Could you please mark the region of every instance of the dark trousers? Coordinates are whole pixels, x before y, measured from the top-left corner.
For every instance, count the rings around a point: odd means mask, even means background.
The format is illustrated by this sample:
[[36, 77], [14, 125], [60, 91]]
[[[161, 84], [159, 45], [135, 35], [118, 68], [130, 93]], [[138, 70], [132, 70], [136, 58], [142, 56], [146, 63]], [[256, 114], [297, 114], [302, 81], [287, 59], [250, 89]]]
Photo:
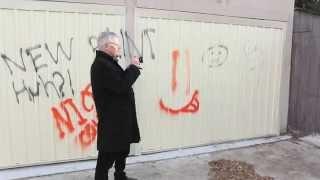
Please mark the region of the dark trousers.
[[96, 167], [95, 176], [95, 180], [108, 180], [108, 172], [109, 170], [113, 165], [115, 162], [115, 172], [114, 177], [115, 175], [115, 180], [119, 179], [117, 180], [125, 179], [126, 175], [124, 171], [126, 163], [126, 157], [127, 159], [129, 153], [129, 149], [122, 152], [105, 152], [99, 151], [98, 156]]

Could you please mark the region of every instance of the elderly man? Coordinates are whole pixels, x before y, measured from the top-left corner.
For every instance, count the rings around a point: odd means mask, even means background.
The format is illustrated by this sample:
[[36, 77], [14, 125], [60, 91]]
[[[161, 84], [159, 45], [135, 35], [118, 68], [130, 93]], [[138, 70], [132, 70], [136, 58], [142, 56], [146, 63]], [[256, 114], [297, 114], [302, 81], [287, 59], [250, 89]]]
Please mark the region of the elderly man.
[[140, 135], [136, 115], [134, 95], [132, 86], [140, 74], [139, 60], [135, 57], [129, 66], [124, 71], [117, 62], [121, 52], [121, 46], [119, 37], [114, 32], [102, 32], [99, 36], [97, 41], [98, 49], [96, 52], [96, 57], [91, 67], [91, 81], [94, 100], [96, 107], [98, 119], [98, 125], [97, 142], [98, 156], [95, 174], [95, 180], [108, 180], [108, 171], [115, 162], [115, 180], [129, 180], [134, 178], [128, 178], [124, 171], [127, 157], [129, 153], [130, 143], [136, 143], [140, 141]]

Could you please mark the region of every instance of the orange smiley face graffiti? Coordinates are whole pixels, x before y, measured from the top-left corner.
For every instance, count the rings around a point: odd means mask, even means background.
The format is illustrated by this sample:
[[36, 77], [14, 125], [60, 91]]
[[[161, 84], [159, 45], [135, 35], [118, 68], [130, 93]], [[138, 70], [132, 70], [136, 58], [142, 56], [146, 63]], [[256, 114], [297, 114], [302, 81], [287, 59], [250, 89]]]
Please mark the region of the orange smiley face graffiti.
[[[184, 113], [195, 113], [199, 111], [200, 104], [199, 99], [199, 92], [198, 90], [194, 90], [194, 92], [193, 92], [190, 100], [179, 108], [174, 108], [169, 106], [165, 104], [161, 97], [159, 101], [159, 105], [161, 110], [166, 113], [172, 115], [176, 115]], [[179, 50], [173, 50], [172, 53], [172, 60], [173, 62], [172, 66], [172, 70], [171, 89], [174, 94], [175, 93], [178, 85], [177, 74], [177, 67], [179, 59], [181, 59]], [[190, 93], [190, 65], [190, 55], [188, 50], [185, 51], [186, 59], [186, 74], [187, 78], [186, 93], [187, 97]]]

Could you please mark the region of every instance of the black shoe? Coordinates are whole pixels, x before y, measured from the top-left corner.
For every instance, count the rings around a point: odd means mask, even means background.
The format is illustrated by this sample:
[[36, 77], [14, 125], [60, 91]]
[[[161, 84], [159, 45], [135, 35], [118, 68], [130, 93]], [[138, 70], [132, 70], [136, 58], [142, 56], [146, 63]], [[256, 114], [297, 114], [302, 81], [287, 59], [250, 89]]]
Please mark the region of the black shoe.
[[[139, 180], [135, 178], [127, 177], [126, 175], [125, 179], [123, 179], [123, 180]], [[121, 179], [122, 180], [122, 179]]]
[[137, 180], [139, 179], [128, 177], [127, 177], [125, 172], [120, 172], [122, 173], [115, 172], [114, 175], [114, 179], [117, 180]]
[[125, 177], [128, 178], [125, 180], [137, 180], [139, 179], [129, 177]]

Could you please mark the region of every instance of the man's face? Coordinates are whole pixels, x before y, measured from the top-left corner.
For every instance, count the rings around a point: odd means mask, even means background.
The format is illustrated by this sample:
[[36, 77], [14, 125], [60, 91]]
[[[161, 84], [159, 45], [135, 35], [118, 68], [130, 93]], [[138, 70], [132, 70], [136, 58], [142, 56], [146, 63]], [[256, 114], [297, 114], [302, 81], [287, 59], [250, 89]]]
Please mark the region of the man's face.
[[119, 56], [121, 56], [121, 48], [120, 39], [116, 37], [115, 37], [110, 40], [112, 41], [109, 41], [106, 45], [105, 52], [111, 56], [115, 58]]

